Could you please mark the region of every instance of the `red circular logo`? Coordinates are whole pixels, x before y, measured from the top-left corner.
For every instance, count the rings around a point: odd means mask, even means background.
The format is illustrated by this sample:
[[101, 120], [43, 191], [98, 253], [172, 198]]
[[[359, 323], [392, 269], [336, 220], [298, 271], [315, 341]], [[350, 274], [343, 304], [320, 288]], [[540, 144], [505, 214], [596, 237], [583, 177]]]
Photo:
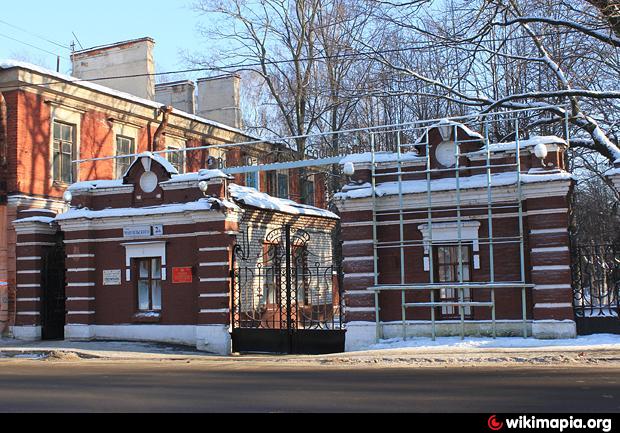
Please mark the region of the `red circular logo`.
[[504, 425], [504, 423], [496, 419], [496, 415], [492, 415], [489, 419], [488, 422], [488, 427], [492, 430], [494, 431], [498, 431], [502, 429]]

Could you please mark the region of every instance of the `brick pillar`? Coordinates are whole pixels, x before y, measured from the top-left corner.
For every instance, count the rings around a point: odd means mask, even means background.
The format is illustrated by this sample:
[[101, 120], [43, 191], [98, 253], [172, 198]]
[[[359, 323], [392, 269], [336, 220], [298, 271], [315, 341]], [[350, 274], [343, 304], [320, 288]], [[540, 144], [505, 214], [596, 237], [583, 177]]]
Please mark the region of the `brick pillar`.
[[366, 211], [355, 211], [349, 212], [341, 211], [342, 224], [343, 256], [344, 290], [345, 318], [347, 324], [346, 349], [348, 351], [373, 343], [377, 337], [375, 309], [375, 298], [374, 293], [367, 291], [367, 288], [374, 285], [374, 259], [372, 225], [372, 212]]
[[15, 338], [21, 340], [40, 340], [42, 335], [41, 318], [43, 291], [43, 283], [42, 266], [46, 248], [55, 246], [55, 236], [58, 229], [51, 224], [51, 218], [34, 216], [12, 222], [15, 228], [17, 241], [16, 246], [16, 318], [12, 333]]
[[565, 197], [551, 197], [542, 199], [527, 199], [529, 238], [529, 250], [531, 274], [531, 281], [535, 286], [533, 290], [533, 332], [535, 338], [572, 338], [576, 336], [576, 329], [574, 320], [573, 297], [570, 261], [570, 245], [568, 229], [569, 223], [568, 205]]
[[[66, 307], [67, 311], [65, 331], [65, 338], [72, 341], [89, 340], [95, 337], [92, 326], [96, 325], [96, 288], [98, 275], [96, 269], [95, 245], [87, 240], [95, 238], [94, 234], [88, 231], [75, 232], [64, 229], [71, 225], [64, 222], [63, 229], [65, 234], [66, 274]], [[126, 277], [122, 274], [121, 278]]]
[[231, 298], [231, 282], [230, 275], [231, 261], [236, 225], [227, 221], [223, 221], [199, 223], [198, 231], [209, 233], [200, 236], [197, 240], [198, 251], [197, 256], [197, 324], [196, 330], [197, 349], [226, 355], [231, 353], [230, 324]]

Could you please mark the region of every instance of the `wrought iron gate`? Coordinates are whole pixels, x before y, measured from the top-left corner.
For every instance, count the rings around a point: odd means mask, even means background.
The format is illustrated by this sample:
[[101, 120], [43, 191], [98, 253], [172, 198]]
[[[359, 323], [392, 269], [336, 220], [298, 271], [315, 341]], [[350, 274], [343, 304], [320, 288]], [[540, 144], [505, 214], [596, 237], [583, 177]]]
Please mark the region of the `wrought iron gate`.
[[344, 351], [344, 332], [342, 328], [339, 287], [336, 281], [333, 264], [309, 252], [310, 235], [305, 231], [287, 226], [268, 232], [263, 245], [250, 245], [249, 241], [235, 247], [233, 267], [233, 292], [232, 331], [233, 351], [238, 352], [303, 354], [324, 354]]
[[45, 340], [60, 340], [64, 339], [64, 332], [66, 309], [65, 286], [65, 255], [62, 234], [58, 234], [56, 238], [55, 245], [46, 248], [42, 258], [43, 259], [42, 290], [42, 309], [41, 313], [42, 329], [42, 338]]
[[573, 248], [572, 272], [573, 276], [574, 306], [578, 333], [582, 335], [597, 333], [620, 333], [620, 250], [612, 245], [589, 245]]

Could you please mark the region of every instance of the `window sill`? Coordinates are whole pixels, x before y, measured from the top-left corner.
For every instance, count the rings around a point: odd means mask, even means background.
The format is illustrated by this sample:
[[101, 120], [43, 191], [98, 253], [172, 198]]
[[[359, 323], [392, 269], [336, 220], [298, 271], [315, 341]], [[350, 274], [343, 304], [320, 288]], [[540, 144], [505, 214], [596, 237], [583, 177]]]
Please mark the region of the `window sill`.
[[137, 312], [133, 317], [133, 323], [159, 323], [161, 320], [161, 313], [159, 312]]

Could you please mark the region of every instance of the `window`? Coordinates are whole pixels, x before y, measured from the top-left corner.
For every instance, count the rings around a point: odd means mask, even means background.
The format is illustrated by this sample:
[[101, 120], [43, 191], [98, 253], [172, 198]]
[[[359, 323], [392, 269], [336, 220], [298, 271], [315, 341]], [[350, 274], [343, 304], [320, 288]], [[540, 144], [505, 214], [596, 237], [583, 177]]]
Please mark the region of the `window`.
[[[133, 138], [122, 136], [116, 136], [116, 155], [118, 156], [135, 154], [135, 142]], [[133, 161], [133, 157], [128, 157], [126, 158], [120, 158], [116, 159], [116, 174], [119, 179], [126, 173], [130, 166]]]
[[284, 199], [288, 199], [289, 197], [288, 172], [283, 172], [277, 171], [277, 180], [278, 184], [277, 195], [280, 198]]
[[315, 187], [313, 178], [308, 178], [303, 181], [302, 202], [307, 205], [314, 206], [315, 204]]
[[75, 176], [72, 162], [76, 154], [75, 143], [75, 126], [54, 121], [53, 124], [53, 181], [60, 182], [69, 184], [74, 182]]
[[140, 312], [161, 311], [162, 307], [161, 297], [162, 299], [162, 271], [161, 258], [142, 258], [136, 259], [138, 272], [138, 308]]
[[[437, 281], [441, 283], [457, 282], [461, 281], [459, 258], [459, 247], [452, 245], [446, 245], [436, 247], [436, 267]], [[471, 257], [470, 251], [471, 245], [462, 245], [461, 249], [462, 267], [462, 281], [466, 282], [470, 281]], [[455, 302], [460, 301], [460, 291], [456, 289], [445, 288], [440, 290], [440, 297], [442, 301]], [[441, 312], [443, 318], [447, 319], [460, 317], [460, 311], [458, 307], [450, 306], [444, 306]], [[463, 289], [463, 301], [471, 301], [470, 289]], [[466, 316], [471, 316], [471, 307], [467, 307], [463, 310]]]
[[[185, 156], [183, 151], [172, 152], [168, 153], [168, 160], [171, 164], [177, 170], [179, 174], [183, 174], [184, 172], [185, 160]], [[179, 150], [178, 148], [174, 147], [167, 147], [167, 150]]]
[[[245, 186], [256, 189], [258, 191], [260, 191], [260, 177], [258, 172], [254, 172], [252, 173], [246, 173], [245, 180]], [[247, 166], [257, 166], [258, 162], [256, 158], [249, 157], [247, 160]]]

